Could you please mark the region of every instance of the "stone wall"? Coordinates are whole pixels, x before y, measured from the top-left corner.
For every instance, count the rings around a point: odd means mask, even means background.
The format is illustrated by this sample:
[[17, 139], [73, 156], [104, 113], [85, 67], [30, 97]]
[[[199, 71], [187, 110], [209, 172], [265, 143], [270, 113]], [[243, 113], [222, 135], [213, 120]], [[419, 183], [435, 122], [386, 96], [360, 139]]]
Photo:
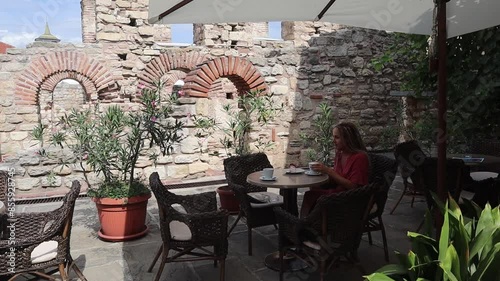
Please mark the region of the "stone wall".
[[[395, 119], [393, 106], [399, 98], [389, 96], [389, 92], [398, 86], [398, 65], [376, 73], [369, 63], [373, 56], [381, 53], [390, 40], [387, 33], [322, 23], [283, 23], [285, 41], [254, 39], [255, 30], [260, 35], [266, 32], [262, 25], [240, 24], [208, 25], [196, 25], [194, 35], [198, 45], [184, 48], [168, 47], [157, 43], [170, 41], [169, 27], [146, 24], [147, 1], [82, 0], [83, 21], [91, 25], [95, 17], [95, 29], [87, 25], [83, 30], [84, 45], [35, 43], [24, 49], [9, 49], [6, 55], [0, 55], [0, 154], [2, 158], [0, 169], [16, 167], [16, 178], [25, 190], [36, 190], [42, 187], [65, 187], [74, 179], [84, 177], [79, 165], [64, 165], [37, 154], [41, 145], [31, 139], [29, 133], [38, 123], [49, 124], [47, 118], [60, 115], [74, 107], [91, 106], [98, 102], [104, 104], [118, 104], [129, 110], [137, 110], [136, 97], [139, 84], [147, 84], [159, 78], [166, 82], [165, 95], [171, 94], [173, 83], [180, 79], [186, 82], [183, 89], [189, 96], [180, 99], [173, 115], [185, 124], [183, 132], [186, 137], [169, 157], [162, 157], [155, 168], [148, 159], [140, 159], [137, 172], [145, 177], [157, 170], [163, 179], [181, 179], [196, 178], [223, 173], [222, 159], [226, 156], [215, 134], [212, 139], [200, 140], [194, 136], [193, 118], [200, 116], [216, 117], [221, 124], [228, 119], [220, 109], [226, 103], [236, 103], [237, 96], [250, 89], [261, 89], [274, 92], [276, 104], [284, 104], [284, 110], [278, 118], [265, 127], [255, 127], [251, 134], [251, 148], [260, 140], [272, 141], [274, 146], [266, 152], [275, 167], [284, 167], [291, 163], [305, 163], [304, 147], [300, 146], [299, 133], [309, 133], [319, 103], [326, 102], [334, 108], [337, 120], [348, 120], [356, 122], [362, 130], [369, 149], [378, 149], [380, 132]], [[78, 88], [59, 84], [64, 78], [79, 82]], [[219, 151], [219, 156], [200, 152], [200, 142], [210, 152]], [[99, 179], [90, 174], [91, 183]], [[57, 157], [59, 152], [48, 149]]]

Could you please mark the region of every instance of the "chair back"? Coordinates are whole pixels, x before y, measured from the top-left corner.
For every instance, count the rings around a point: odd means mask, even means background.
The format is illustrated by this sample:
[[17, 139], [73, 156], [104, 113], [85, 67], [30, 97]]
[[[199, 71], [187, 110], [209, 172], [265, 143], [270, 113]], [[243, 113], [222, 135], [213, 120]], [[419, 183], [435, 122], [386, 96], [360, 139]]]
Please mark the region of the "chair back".
[[[460, 194], [462, 190], [465, 177], [467, 176], [465, 163], [459, 159], [446, 159], [446, 187], [453, 199], [457, 202], [460, 197]], [[422, 166], [422, 181], [424, 189], [426, 193], [427, 201], [429, 207], [433, 205], [433, 200], [430, 191], [437, 193], [437, 181], [438, 175], [437, 171], [438, 161], [436, 157], [427, 157]]]
[[260, 187], [253, 185], [249, 184], [246, 180], [248, 175], [254, 172], [263, 170], [265, 168], [274, 168], [269, 161], [266, 154], [262, 153], [253, 154], [236, 156], [230, 157], [224, 160], [223, 164], [226, 178], [230, 188], [232, 184], [240, 185], [245, 187], [247, 192], [254, 192], [265, 191], [268, 190], [264, 187]]
[[410, 176], [418, 167], [422, 165], [426, 156], [416, 140], [409, 140], [411, 141], [404, 142], [397, 144], [395, 148], [394, 153], [395, 158], [399, 165], [401, 169], [402, 176]]
[[9, 172], [1, 170], [3, 171], [0, 171], [0, 202], [1, 202], [5, 205], [3, 206], [7, 206], [7, 202], [8, 184], [8, 173]]
[[377, 210], [373, 213], [370, 214], [370, 217], [377, 216], [382, 214], [388, 197], [388, 192], [395, 178], [397, 171], [398, 165], [397, 161], [388, 157], [378, 154], [368, 153], [370, 164], [370, 168], [369, 183], [375, 183], [379, 188], [375, 195], [375, 202], [377, 206]]
[[359, 245], [368, 213], [372, 205], [375, 192], [379, 188], [375, 182], [362, 187], [343, 192], [322, 196], [318, 200], [316, 205], [306, 219], [317, 233], [321, 235], [322, 239], [330, 245], [338, 245], [337, 250], [347, 253], [356, 251]]

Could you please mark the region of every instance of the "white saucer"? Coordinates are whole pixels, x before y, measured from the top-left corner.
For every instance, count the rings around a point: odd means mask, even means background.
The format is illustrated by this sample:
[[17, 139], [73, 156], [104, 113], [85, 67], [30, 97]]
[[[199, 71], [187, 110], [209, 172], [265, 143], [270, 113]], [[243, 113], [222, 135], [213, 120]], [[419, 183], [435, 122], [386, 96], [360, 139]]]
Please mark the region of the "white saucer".
[[312, 176], [317, 176], [322, 175], [322, 173], [316, 172], [314, 172], [309, 170], [304, 172], [306, 173], [304, 174]]
[[286, 169], [285, 172], [287, 174], [300, 174], [305, 172], [305, 170], [300, 168], [297, 168], [293, 171], [289, 169]]
[[260, 180], [267, 181], [275, 181], [276, 180], [276, 176], [274, 176], [271, 178], [265, 178], [262, 176], [261, 175]]

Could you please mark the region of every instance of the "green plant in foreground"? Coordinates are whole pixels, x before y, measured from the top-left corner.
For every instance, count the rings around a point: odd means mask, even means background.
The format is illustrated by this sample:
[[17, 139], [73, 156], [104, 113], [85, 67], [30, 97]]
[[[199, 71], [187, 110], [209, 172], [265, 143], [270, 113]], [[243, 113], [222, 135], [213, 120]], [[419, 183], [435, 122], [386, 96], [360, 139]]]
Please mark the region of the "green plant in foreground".
[[465, 219], [460, 209], [454, 200], [450, 198], [449, 202], [444, 207], [441, 202], [437, 204], [444, 215], [444, 221], [440, 234], [439, 240], [432, 238], [430, 234], [423, 234], [408, 232], [408, 236], [412, 243], [412, 250], [406, 255], [397, 253], [400, 264], [386, 265], [365, 278], [370, 281], [389, 281], [393, 280], [424, 281], [428, 280], [433, 281], [447, 280], [456, 281], [491, 281], [500, 279], [500, 211], [499, 207], [492, 209], [488, 203], [482, 211], [478, 210], [477, 219]]

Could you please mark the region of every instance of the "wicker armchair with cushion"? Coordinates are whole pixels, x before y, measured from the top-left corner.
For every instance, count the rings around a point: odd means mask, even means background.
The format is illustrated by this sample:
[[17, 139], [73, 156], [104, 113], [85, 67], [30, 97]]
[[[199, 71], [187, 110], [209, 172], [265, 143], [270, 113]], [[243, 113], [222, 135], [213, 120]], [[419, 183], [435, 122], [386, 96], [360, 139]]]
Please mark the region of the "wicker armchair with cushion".
[[396, 145], [394, 153], [395, 158], [398, 163], [401, 176], [403, 179], [403, 190], [400, 197], [390, 212], [392, 215], [404, 196], [411, 196], [411, 207], [412, 207], [417, 196], [423, 197], [425, 195], [420, 180], [420, 169], [418, 169], [423, 163], [426, 155], [415, 140], [404, 142]]
[[324, 280], [324, 275], [332, 265], [338, 262], [343, 258], [360, 266], [357, 262], [357, 252], [368, 213], [373, 204], [374, 195], [378, 187], [376, 182], [366, 186], [339, 193], [321, 196], [311, 212], [305, 217], [300, 219], [280, 208], [274, 208], [279, 226], [280, 281], [283, 281], [284, 261], [284, 255], [291, 254], [301, 259], [313, 268], [319, 268], [320, 280]]
[[[162, 256], [160, 267], [155, 278], [156, 281], [160, 279], [165, 263], [174, 262], [194, 261], [203, 260], [214, 260], [214, 264], [220, 263], [220, 281], [225, 280], [225, 261], [228, 251], [227, 226], [229, 213], [225, 210], [219, 211], [217, 209], [216, 192], [208, 192], [190, 195], [177, 195], [169, 192], [160, 180], [158, 173], [154, 172], [149, 179], [151, 188], [157, 200], [159, 211], [161, 238], [162, 236], [162, 245], [147, 272], [151, 272], [160, 255]], [[169, 256], [169, 251], [174, 251], [173, 255]]]
[[[81, 280], [86, 280], [82, 273], [76, 265], [73, 260], [70, 253], [70, 241], [73, 212], [76, 200], [80, 191], [80, 185], [78, 181], [74, 181], [70, 190], [64, 198], [62, 206], [53, 211], [33, 213], [16, 213], [14, 217], [9, 217], [7, 224], [15, 224], [15, 242], [13, 245], [10, 240], [0, 240], [0, 275], [9, 275], [11, 281], [20, 275], [27, 274], [35, 275], [51, 280], [57, 279], [49, 275], [58, 270], [63, 280], [68, 280], [69, 270], [72, 268]], [[15, 255], [15, 263], [9, 263], [11, 255]], [[53, 269], [55, 269], [48, 272], [44, 270]]]
[[364, 232], [368, 232], [369, 244], [372, 245], [372, 239], [371, 232], [376, 231], [381, 231], [384, 249], [385, 260], [389, 261], [388, 247], [384, 224], [383, 223], [382, 216], [388, 196], [388, 192], [396, 176], [398, 165], [396, 161], [385, 156], [376, 154], [369, 153], [370, 165], [370, 170], [369, 183], [376, 183], [379, 188], [375, 195], [375, 203], [368, 217]]
[[236, 196], [240, 201], [240, 211], [238, 216], [231, 228], [230, 233], [241, 217], [245, 217], [248, 230], [248, 254], [252, 256], [252, 228], [276, 224], [276, 221], [272, 207], [284, 205], [282, 196], [267, 191], [266, 187], [260, 187], [247, 183], [247, 176], [253, 172], [260, 171], [265, 168], [273, 168], [264, 152], [249, 155], [235, 156], [231, 157], [224, 160], [224, 166], [226, 178], [229, 186], [234, 191]]

